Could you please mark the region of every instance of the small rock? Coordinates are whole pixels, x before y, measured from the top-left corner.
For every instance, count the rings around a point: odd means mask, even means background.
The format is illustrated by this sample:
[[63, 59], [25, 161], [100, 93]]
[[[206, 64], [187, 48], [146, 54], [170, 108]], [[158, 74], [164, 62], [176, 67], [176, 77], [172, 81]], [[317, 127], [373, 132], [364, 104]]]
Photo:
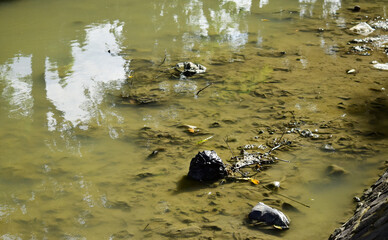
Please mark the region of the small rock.
[[166, 150], [163, 148], [159, 148], [157, 149], [156, 149], [153, 151], [148, 155], [147, 159], [150, 159], [156, 157], [160, 152], [164, 152]]
[[324, 151], [329, 152], [334, 152], [335, 150], [335, 148], [330, 144], [326, 144], [324, 145], [323, 145], [321, 149]]
[[276, 190], [275, 191], [279, 189], [280, 187], [280, 182], [278, 181], [274, 181], [270, 183], [265, 186], [272, 190]]
[[216, 122], [213, 122], [210, 126], [210, 128], [217, 128], [221, 127], [220, 123]]
[[248, 214], [249, 219], [254, 220], [265, 223], [268, 225], [272, 225], [276, 227], [280, 227], [282, 229], [288, 229], [289, 227], [290, 221], [285, 214], [278, 210], [270, 207], [265, 204], [261, 202], [259, 202], [256, 206], [252, 208], [252, 211]]
[[304, 137], [312, 137], [313, 134], [311, 130], [310, 129], [307, 129], [300, 131], [300, 135]]
[[355, 196], [354, 195], [353, 200], [356, 202], [361, 202], [361, 199], [359, 197]]
[[150, 177], [152, 177], [155, 175], [153, 173], [145, 172], [146, 173], [142, 173], [135, 175], [138, 177], [136, 178], [142, 179]]
[[353, 12], [359, 12], [361, 9], [361, 7], [357, 5], [353, 7], [355, 8], [352, 9]]
[[358, 24], [349, 29], [351, 31], [357, 34], [364, 35], [364, 36], [368, 35], [374, 31], [375, 29], [372, 28], [369, 24], [365, 22], [362, 22]]
[[343, 176], [348, 174], [348, 171], [347, 171], [343, 168], [337, 165], [333, 164], [329, 166], [328, 166], [326, 170], [328, 176], [335, 177]]

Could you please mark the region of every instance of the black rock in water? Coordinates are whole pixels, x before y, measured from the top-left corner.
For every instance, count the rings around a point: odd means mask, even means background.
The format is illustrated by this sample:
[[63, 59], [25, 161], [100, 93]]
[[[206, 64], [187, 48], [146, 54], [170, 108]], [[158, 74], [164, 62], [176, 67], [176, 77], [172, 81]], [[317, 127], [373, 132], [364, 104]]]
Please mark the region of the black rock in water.
[[224, 163], [222, 161], [215, 151], [211, 150], [207, 150], [198, 153], [191, 161], [188, 176], [196, 180], [201, 181], [215, 181], [224, 178], [227, 174]]
[[278, 228], [287, 229], [289, 228], [290, 221], [284, 213], [276, 209], [272, 208], [261, 202], [259, 202], [256, 206], [252, 208], [252, 210], [249, 215], [248, 214], [249, 219], [254, 220], [265, 223], [268, 225], [272, 225]]

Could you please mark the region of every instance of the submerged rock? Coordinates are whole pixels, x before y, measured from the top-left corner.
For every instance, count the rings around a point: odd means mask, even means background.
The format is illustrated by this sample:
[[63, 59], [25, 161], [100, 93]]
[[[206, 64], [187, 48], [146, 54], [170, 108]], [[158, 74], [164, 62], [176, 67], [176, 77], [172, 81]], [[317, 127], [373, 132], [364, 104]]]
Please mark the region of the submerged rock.
[[361, 7], [357, 5], [355, 5], [353, 9], [352, 7], [352, 11], [354, 12], [358, 12], [361, 11]]
[[207, 150], [198, 153], [191, 161], [188, 176], [196, 180], [201, 181], [215, 181], [224, 178], [227, 174], [224, 163], [222, 161], [215, 151], [211, 150], [212, 151]]
[[333, 164], [329, 166], [328, 166], [326, 170], [328, 176], [335, 177], [343, 176], [348, 174], [348, 171], [347, 171], [343, 168], [337, 165]]
[[253, 206], [251, 213], [248, 214], [249, 219], [258, 221], [259, 222], [263, 222], [267, 224], [268, 225], [272, 225], [277, 228], [286, 229], [290, 228], [289, 227], [290, 221], [284, 213], [276, 209], [272, 208], [261, 202], [259, 202], [254, 208]]

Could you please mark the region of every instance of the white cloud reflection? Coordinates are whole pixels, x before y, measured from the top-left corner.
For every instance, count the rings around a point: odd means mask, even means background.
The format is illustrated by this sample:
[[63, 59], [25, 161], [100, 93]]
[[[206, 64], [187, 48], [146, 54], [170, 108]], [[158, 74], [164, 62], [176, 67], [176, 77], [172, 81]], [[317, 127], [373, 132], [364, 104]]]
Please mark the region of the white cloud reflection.
[[223, 4], [224, 4], [228, 2], [234, 2], [236, 5], [237, 10], [251, 11], [249, 10], [251, 10], [252, 0], [223, 0]]
[[13, 118], [30, 117], [32, 116], [34, 100], [32, 96], [32, 55], [27, 56], [18, 56], [13, 58], [3, 65], [0, 65], [0, 80], [5, 86], [1, 94], [2, 98], [4, 98], [9, 104], [9, 117]]
[[[57, 110], [61, 111], [65, 120], [71, 122], [74, 127], [81, 124], [85, 124], [89, 122], [91, 118], [97, 118], [104, 114], [98, 107], [102, 102], [106, 86], [119, 89], [125, 78], [125, 60], [119, 56], [113, 56], [107, 52], [107, 48], [114, 51], [119, 49], [117, 37], [121, 35], [122, 29], [122, 25], [117, 21], [112, 24], [111, 23], [90, 26], [86, 31], [86, 39], [85, 43], [73, 42], [72, 49], [73, 62], [67, 66], [57, 66], [50, 58], [46, 58], [45, 76], [47, 97], [55, 106]], [[54, 122], [53, 115], [48, 115], [50, 124]], [[61, 67], [66, 69], [67, 74], [60, 73]], [[50, 125], [50, 130], [54, 127]]]
[[[342, 3], [341, 5], [341, 0], [324, 0], [322, 4], [322, 16], [325, 18], [329, 16], [333, 16], [337, 14], [338, 10], [340, 10]], [[305, 16], [309, 16], [309, 17], [313, 16], [314, 4], [315, 6], [316, 0], [299, 0], [300, 14], [301, 17]]]
[[299, 0], [300, 6], [299, 4], [300, 11], [300, 15], [301, 17], [306, 16], [313, 16], [313, 11], [316, 0]]
[[210, 10], [210, 15], [213, 25], [215, 32], [221, 36], [220, 43], [224, 43], [224, 42], [228, 43], [232, 48], [236, 48], [243, 47], [248, 41], [248, 30], [246, 29], [245, 31], [240, 29], [240, 25], [238, 20], [238, 16], [236, 17], [231, 13], [224, 9], [217, 10], [219, 11]]
[[196, 35], [204, 36], [208, 36], [208, 32], [209, 24], [204, 14], [203, 5], [202, 1], [196, 0], [192, 0], [187, 4], [185, 8], [186, 10], [185, 12], [188, 17], [187, 20], [187, 24], [192, 27]]
[[269, 0], [260, 0], [259, 7], [262, 8], [269, 3]]
[[323, 16], [326, 17], [329, 15], [335, 15], [337, 12], [341, 7], [341, 0], [324, 0], [323, 7]]

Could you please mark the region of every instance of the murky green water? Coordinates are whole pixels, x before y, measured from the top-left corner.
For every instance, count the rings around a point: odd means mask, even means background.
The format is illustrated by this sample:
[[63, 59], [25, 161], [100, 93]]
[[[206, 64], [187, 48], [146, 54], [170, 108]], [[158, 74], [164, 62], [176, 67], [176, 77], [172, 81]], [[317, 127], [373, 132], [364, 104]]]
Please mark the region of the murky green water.
[[[337, 226], [351, 215], [355, 205], [351, 199], [375, 181], [387, 158], [387, 72], [372, 69], [371, 61], [388, 62], [387, 55], [375, 48], [370, 57], [347, 53], [350, 47], [347, 42], [360, 36], [351, 35], [345, 30], [359, 22], [386, 16], [387, 1], [300, 0], [296, 1], [254, 0], [112, 1], [46, 1], [17, 0], [0, 2], [0, 239], [153, 239], [186, 238], [200, 239], [326, 239]], [[290, 123], [301, 122], [300, 129], [309, 129], [319, 135], [318, 139], [304, 138], [292, 132], [283, 136], [294, 143], [287, 151], [278, 151], [277, 156], [292, 163], [281, 162], [255, 176], [263, 184], [281, 180], [280, 193], [312, 206], [307, 208], [256, 185], [245, 182], [195, 186], [185, 181], [191, 159], [199, 150], [214, 149], [225, 162], [233, 155], [223, 140], [228, 136], [233, 153], [238, 153], [237, 147], [250, 143], [263, 144], [291, 129]], [[249, 226], [245, 219], [250, 210], [259, 200], [281, 210], [284, 203], [292, 204], [298, 211], [282, 209], [291, 219], [291, 229], [282, 232]], [[181, 61], [191, 61], [203, 64], [208, 70], [205, 74], [182, 80], [170, 75], [168, 69]], [[333, 164], [343, 167], [348, 173], [340, 178], [329, 177], [326, 168]], [[200, 133], [192, 134], [181, 125], [194, 125], [200, 128]], [[362, 12], [349, 11], [355, 4], [361, 5]], [[151, 159], [147, 156], [158, 148], [160, 153]], [[135, 104], [147, 100], [158, 100], [152, 104]], [[196, 143], [210, 136], [214, 137], [201, 145]], [[351, 68], [356, 69], [357, 74], [345, 74]], [[209, 87], [196, 96], [197, 92], [211, 83]], [[328, 144], [335, 149], [322, 150]], [[371, 35], [387, 34], [381, 30]]]

